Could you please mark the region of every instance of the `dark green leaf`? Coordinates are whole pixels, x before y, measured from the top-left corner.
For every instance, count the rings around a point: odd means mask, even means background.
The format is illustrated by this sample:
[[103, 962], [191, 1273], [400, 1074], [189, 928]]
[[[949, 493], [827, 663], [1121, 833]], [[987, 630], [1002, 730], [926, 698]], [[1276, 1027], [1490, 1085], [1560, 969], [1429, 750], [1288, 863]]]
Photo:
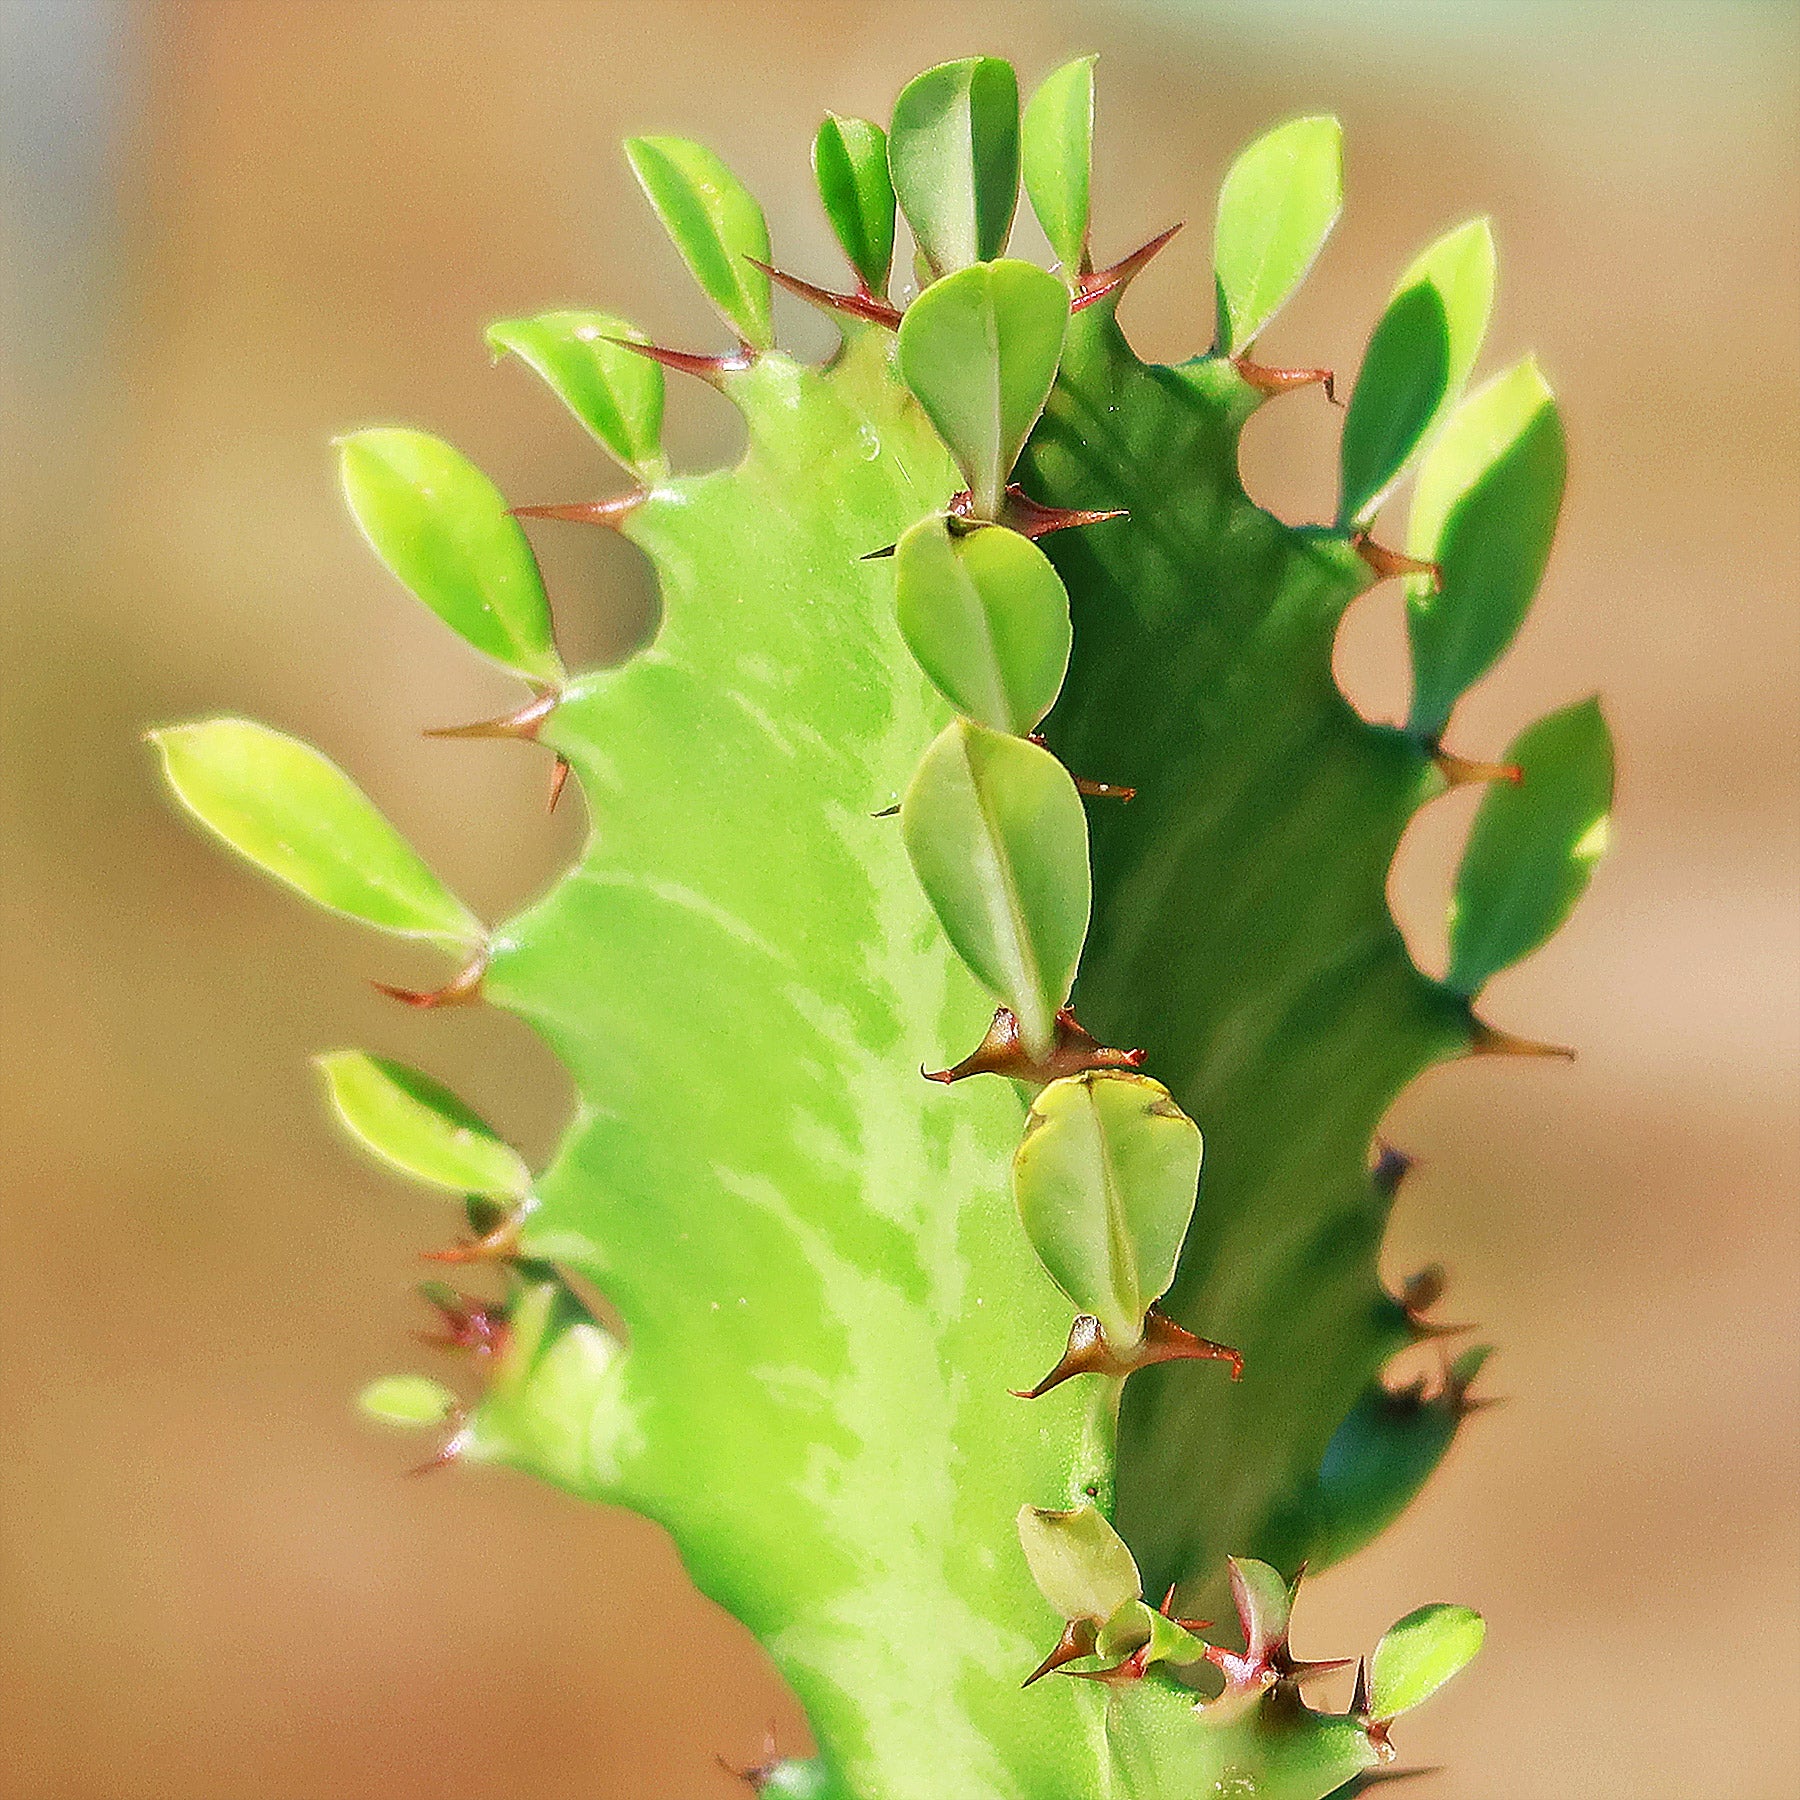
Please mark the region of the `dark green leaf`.
[[1025, 537], [998, 525], [967, 531], [938, 516], [921, 521], [900, 540], [895, 557], [896, 607], [902, 634], [928, 676], [958, 711], [995, 730], [1023, 736], [1033, 731], [1053, 705], [1068, 665], [1072, 636], [1067, 594], [1047, 557]]
[[1441, 295], [1430, 283], [1407, 288], [1391, 302], [1373, 333], [1350, 401], [1340, 447], [1341, 475], [1340, 526], [1366, 526], [1416, 451], [1447, 390], [1450, 358], [1448, 323]]
[[768, 350], [773, 344], [772, 298], [769, 278], [748, 259], [768, 263], [771, 245], [762, 207], [716, 154], [701, 144], [675, 137], [641, 137], [627, 140], [624, 147], [633, 172], [702, 290], [740, 339], [754, 350]]
[[170, 786], [191, 813], [241, 855], [321, 905], [395, 934], [430, 938], [471, 949], [482, 943], [486, 932], [348, 777], [314, 748], [250, 720], [219, 719], [152, 731]]
[[513, 351], [538, 373], [591, 434], [624, 466], [652, 484], [668, 471], [661, 444], [665, 372], [654, 360], [622, 347], [619, 340], [646, 343], [645, 335], [625, 321], [600, 312], [561, 311], [491, 324], [485, 336], [496, 353]]
[[875, 296], [887, 293], [895, 240], [895, 197], [889, 172], [886, 134], [870, 121], [830, 115], [819, 128], [811, 156], [817, 184], [828, 219], [863, 288]]
[[339, 439], [341, 482], [353, 517], [376, 554], [410, 591], [475, 648], [524, 677], [554, 685], [564, 680], [564, 669], [554, 647], [549, 605], [529, 541], [496, 486], [455, 448], [421, 431], [378, 427]]
[[1022, 134], [1022, 155], [1024, 183], [1036, 216], [1067, 277], [1077, 277], [1086, 267], [1089, 229], [1095, 57], [1090, 55], [1066, 64], [1044, 80], [1025, 109]]
[[1565, 479], [1566, 452], [1560, 416], [1535, 362], [1528, 358], [1464, 401], [1437, 435], [1421, 468], [1412, 507], [1407, 552], [1439, 566], [1440, 586], [1419, 578], [1409, 584], [1408, 619], [1415, 682], [1409, 729], [1429, 740], [1441, 733], [1459, 696], [1494, 664], [1517, 633], [1541, 581], [1554, 537]]
[[996, 519], [1008, 477], [1054, 383], [1069, 316], [1069, 293], [1060, 280], [1034, 265], [1011, 259], [969, 267], [932, 285], [907, 308], [898, 337], [901, 374], [952, 453], [968, 481], [977, 518]]
[[1293, 120], [1262, 136], [1241, 153], [1222, 185], [1215, 235], [1214, 265], [1218, 307], [1218, 349], [1223, 354], [1243, 353], [1304, 279], [1342, 209], [1342, 133], [1336, 118], [1320, 116]]
[[1448, 985], [1471, 996], [1492, 976], [1535, 950], [1556, 931], [1587, 887], [1594, 866], [1607, 847], [1613, 788], [1613, 755], [1610, 735], [1597, 701], [1590, 699], [1548, 716], [1524, 731], [1505, 755], [1523, 772], [1521, 783], [1491, 785], [1478, 812], [1458, 873], [1450, 912]]
[[899, 204], [934, 275], [941, 275], [998, 257], [1005, 248], [1017, 202], [1019, 179], [1019, 105], [1016, 77], [1010, 64], [995, 58], [972, 58], [940, 65], [913, 79], [897, 98], [889, 134], [889, 167]]

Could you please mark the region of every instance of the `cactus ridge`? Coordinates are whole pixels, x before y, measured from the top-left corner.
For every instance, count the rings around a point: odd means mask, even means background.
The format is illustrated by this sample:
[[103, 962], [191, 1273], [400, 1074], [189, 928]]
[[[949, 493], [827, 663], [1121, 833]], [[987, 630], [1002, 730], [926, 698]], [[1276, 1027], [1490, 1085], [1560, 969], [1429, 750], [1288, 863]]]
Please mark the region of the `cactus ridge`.
[[[1434, 1271], [1388, 1294], [1376, 1258], [1405, 1158], [1371, 1148], [1394, 1095], [1435, 1062], [1522, 1045], [1473, 1011], [1481, 986], [1560, 924], [1604, 845], [1611, 749], [1592, 703], [1551, 716], [1489, 764], [1444, 750], [1454, 699], [1506, 648], [1540, 576], [1562, 482], [1561, 426], [1536, 370], [1458, 403], [1487, 319], [1493, 248], [1484, 223], [1451, 233], [1402, 276], [1350, 400], [1338, 522], [1294, 528], [1254, 505], [1237, 476], [1238, 436], [1258, 405], [1330, 374], [1254, 363], [1256, 336], [1312, 264], [1341, 204], [1336, 122], [1295, 120], [1244, 153], [1220, 201], [1215, 348], [1175, 367], [1141, 362], [1116, 324], [1118, 297], [1170, 233], [1096, 275], [1089, 249], [1092, 58], [1055, 72], [1022, 117], [1011, 69], [991, 58], [941, 66], [907, 87], [890, 127], [828, 117], [813, 163], [855, 286], [845, 295], [774, 268], [761, 207], [712, 153], [678, 138], [635, 139], [631, 167], [737, 344], [721, 354], [668, 351], [610, 314], [562, 312], [493, 327], [641, 484], [618, 499], [514, 508], [459, 454], [419, 433], [364, 432], [344, 443], [346, 494], [375, 551], [448, 625], [528, 683], [518, 714], [439, 735], [532, 738], [580, 785], [592, 826], [577, 865], [516, 917], [483, 931], [339, 771], [265, 728], [225, 720], [157, 734], [177, 794], [210, 829], [302, 891], [386, 931], [435, 937], [466, 963], [425, 1005], [480, 997], [529, 1021], [573, 1076], [577, 1117], [535, 1178], [485, 1122], [417, 1070], [350, 1051], [321, 1060], [341, 1122], [385, 1164], [462, 1197], [467, 1230], [439, 1255], [488, 1267], [503, 1299], [429, 1284], [443, 1346], [476, 1362], [478, 1397], [392, 1377], [363, 1396], [371, 1416], [450, 1431], [439, 1461], [504, 1464], [660, 1522], [698, 1585], [757, 1634], [807, 1710], [819, 1756], [746, 1770], [756, 1787], [832, 1800], [1110, 1800], [1217, 1791], [1324, 1800], [1391, 1757], [1387, 1726], [1475, 1654], [1481, 1622], [1464, 1608], [1421, 1608], [1386, 1637], [1343, 1714], [1313, 1710], [1286, 1642], [1297, 1577], [1358, 1549], [1403, 1509], [1452, 1442], [1486, 1349], [1465, 1351], [1435, 1385], [1389, 1388], [1394, 1355], [1437, 1335]], [[567, 674], [518, 516], [606, 523], [650, 559], [664, 602], [655, 640], [620, 667]], [[1419, 970], [1387, 911], [1387, 870], [1411, 815], [1457, 780], [1497, 775], [1457, 881], [1448, 977]], [[1407, 576], [1418, 700], [1406, 729], [1360, 719], [1332, 680], [1332, 642], [1346, 607], [1377, 578]], [[749, 445], [732, 469], [673, 474], [659, 443], [665, 370], [700, 376], [742, 413]], [[818, 368], [773, 347], [772, 284], [829, 310], [843, 347]], [[1005, 256], [1021, 170], [1062, 277]], [[1369, 537], [1380, 503], [1424, 457], [1406, 555]], [[922, 250], [918, 298], [889, 301], [895, 198]], [[1216, 1643], [1188, 1613], [1237, 1620]]]

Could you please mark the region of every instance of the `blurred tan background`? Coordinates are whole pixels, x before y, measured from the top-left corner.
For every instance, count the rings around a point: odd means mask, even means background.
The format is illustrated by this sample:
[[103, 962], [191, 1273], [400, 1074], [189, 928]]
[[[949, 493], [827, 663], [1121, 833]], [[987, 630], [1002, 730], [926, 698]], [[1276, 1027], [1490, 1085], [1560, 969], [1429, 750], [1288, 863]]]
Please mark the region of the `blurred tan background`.
[[[1582, 1061], [1444, 1071], [1401, 1100], [1393, 1134], [1422, 1158], [1392, 1234], [1396, 1271], [1441, 1253], [1456, 1274], [1448, 1312], [1484, 1321], [1511, 1406], [1482, 1418], [1419, 1507], [1382, 1545], [1317, 1584], [1301, 1620], [1305, 1654], [1352, 1649], [1423, 1600], [1468, 1599], [1493, 1621], [1483, 1662], [1402, 1734], [1440, 1800], [1782, 1800], [1797, 1788], [1796, 1170], [1800, 1090], [1796, 396], [1800, 37], [1791, 5], [1311, 2], [958, 5], [942, 1], [231, 0], [114, 7], [95, 0], [7, 0], [3, 51], [7, 294], [5, 1043], [7, 1058], [0, 1793], [22, 1800], [728, 1800], [771, 1719], [795, 1749], [803, 1728], [750, 1641], [691, 1593], [657, 1531], [501, 1476], [400, 1480], [412, 1447], [360, 1428], [345, 1399], [368, 1376], [413, 1363], [415, 1253], [442, 1227], [438, 1206], [360, 1166], [325, 1129], [305, 1056], [356, 1041], [428, 1062], [541, 1154], [567, 1103], [555, 1066], [523, 1029], [484, 1013], [403, 1017], [363, 985], [433, 968], [291, 903], [202, 844], [159, 799], [138, 734], [148, 722], [240, 708], [321, 742], [350, 765], [478, 908], [510, 910], [569, 856], [581, 808], [545, 821], [540, 758], [505, 746], [422, 744], [418, 732], [513, 700], [379, 571], [340, 512], [327, 440], [351, 424], [413, 421], [450, 435], [523, 502], [612, 492], [614, 477], [521, 368], [488, 368], [482, 323], [555, 303], [616, 305], [678, 345], [719, 338], [629, 181], [615, 142], [644, 128], [706, 136], [762, 194], [786, 265], [835, 277], [805, 162], [823, 108], [881, 115], [908, 73], [975, 48], [1011, 54], [1029, 80], [1078, 50], [1103, 50], [1096, 248], [1119, 253], [1178, 217], [1192, 222], [1126, 308], [1141, 349], [1178, 356], [1206, 340], [1210, 198], [1230, 152], [1277, 117], [1330, 107], [1349, 128], [1350, 210], [1309, 288], [1266, 339], [1270, 358], [1351, 366], [1395, 270], [1429, 236], [1476, 209], [1495, 214], [1504, 281], [1488, 366], [1535, 347], [1563, 396], [1574, 446], [1573, 490], [1555, 568], [1515, 655], [1464, 709], [1456, 747], [1483, 756], [1546, 706], [1602, 687], [1624, 755], [1616, 853], [1570, 931], [1492, 994], [1498, 1023], [1582, 1047]], [[650, 616], [643, 572], [606, 534], [540, 533], [566, 642], [582, 661], [619, 653]], [[1324, 515], [1336, 418], [1313, 393], [1268, 409], [1246, 447], [1253, 490], [1287, 517]], [[1396, 873], [1397, 907], [1427, 957], [1466, 806], [1454, 800], [1419, 825]], [[1354, 614], [1342, 648], [1345, 683], [1374, 711], [1400, 705], [1398, 605], [1384, 595]], [[701, 391], [676, 393], [670, 434], [690, 467], [731, 454], [731, 419]], [[821, 347], [817, 321], [787, 314], [788, 342]]]

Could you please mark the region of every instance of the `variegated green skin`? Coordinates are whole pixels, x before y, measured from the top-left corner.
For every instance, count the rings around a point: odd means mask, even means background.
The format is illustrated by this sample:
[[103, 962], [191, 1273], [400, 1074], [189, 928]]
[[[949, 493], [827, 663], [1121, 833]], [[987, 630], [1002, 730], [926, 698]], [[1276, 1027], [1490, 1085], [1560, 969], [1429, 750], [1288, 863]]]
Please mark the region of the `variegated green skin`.
[[[1453, 1404], [1391, 1402], [1379, 1371], [1416, 1331], [1375, 1271], [1391, 1190], [1367, 1168], [1376, 1123], [1410, 1078], [1477, 1041], [1469, 999], [1416, 969], [1386, 909], [1387, 868], [1410, 815], [1441, 788], [1432, 739], [1362, 722], [1332, 681], [1331, 643], [1344, 609], [1372, 578], [1349, 529], [1290, 529], [1253, 506], [1237, 481], [1237, 437], [1261, 397], [1223, 354], [1164, 369], [1137, 360], [1103, 300], [1073, 315], [1054, 392], [1015, 476], [1037, 502], [1129, 514], [1045, 540], [1071, 599], [1075, 649], [1047, 737], [1071, 772], [1137, 788], [1132, 805], [1090, 804], [1094, 908], [1074, 1004], [1104, 1044], [1135, 1047], [1206, 1136], [1206, 1172], [1167, 1311], [1245, 1355], [1241, 1386], [1203, 1364], [1172, 1363], [1117, 1380], [1080, 1376], [1032, 1402], [1013, 1397], [1057, 1361], [1071, 1309], [1033, 1253], [1007, 1188], [1024, 1099], [1007, 1081], [921, 1081], [977, 1044], [993, 1008], [928, 906], [889, 810], [951, 714], [900, 638], [890, 563], [864, 560], [946, 505], [959, 474], [903, 380], [893, 332], [850, 323], [843, 356], [816, 370], [767, 349], [762, 216], [711, 155], [671, 139], [637, 142], [639, 176], [747, 352], [717, 374], [750, 428], [736, 469], [671, 478], [649, 440], [625, 458], [649, 485], [620, 528], [653, 562], [665, 607], [656, 641], [625, 665], [562, 684], [540, 739], [574, 769], [594, 824], [579, 863], [538, 902], [488, 936], [482, 996], [534, 1024], [574, 1078], [577, 1117], [520, 1216], [510, 1337], [453, 1443], [466, 1460], [505, 1463], [663, 1523], [697, 1583], [756, 1633], [807, 1709], [822, 1755], [770, 1787], [832, 1800], [1178, 1800], [1202, 1793], [1321, 1800], [1376, 1762], [1366, 1718], [1310, 1712], [1288, 1682], [1223, 1723], [1159, 1671], [1115, 1689], [1060, 1678], [1019, 1689], [1066, 1622], [1034, 1585], [1014, 1527], [1021, 1507], [1110, 1513], [1151, 1596], [1180, 1582], [1186, 1610], [1221, 1616], [1227, 1555], [1262, 1559], [1271, 1584], [1349, 1553], [1404, 1506], [1453, 1436]], [[1567, 907], [1602, 836], [1597, 761], [1569, 795], [1507, 946], [1529, 948]], [[1238, 353], [1287, 292], [1266, 270], [1309, 261], [1336, 207], [1328, 192], [1290, 217], [1249, 273], [1220, 272], [1221, 333]], [[1008, 163], [995, 71], [934, 72], [912, 108], [949, 143], [976, 133], [986, 174]], [[1389, 1685], [1411, 1703], [1472, 1654], [1479, 1627], [1438, 1608], [1389, 1653]], [[943, 266], [992, 240], [1005, 195], [943, 216]], [[1066, 104], [1039, 177], [1086, 155], [1082, 108]], [[1534, 821], [1501, 811], [1484, 852], [1490, 889]], [[624, 1319], [623, 1347], [590, 1318], [556, 1270], [591, 1281]], [[369, 1403], [389, 1416], [436, 1416], [434, 1392], [387, 1383]], [[1334, 170], [1336, 126], [1304, 120], [1278, 138]], [[1077, 253], [1086, 229], [1086, 185], [1059, 226]], [[1378, 433], [1360, 494], [1397, 472]], [[929, 169], [902, 159], [901, 195], [931, 193]], [[1597, 715], [1550, 736], [1602, 743]], [[440, 614], [486, 618], [488, 589]], [[1256, 155], [1233, 206], [1270, 179]]]

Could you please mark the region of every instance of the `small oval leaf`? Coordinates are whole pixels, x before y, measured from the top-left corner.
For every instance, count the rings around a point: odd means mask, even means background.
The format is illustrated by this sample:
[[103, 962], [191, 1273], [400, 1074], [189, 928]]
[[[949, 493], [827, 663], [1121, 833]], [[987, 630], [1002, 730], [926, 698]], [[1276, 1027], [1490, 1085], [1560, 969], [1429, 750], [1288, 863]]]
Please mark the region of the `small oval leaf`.
[[357, 1407], [367, 1418], [408, 1429], [418, 1429], [440, 1426], [454, 1417], [461, 1408], [456, 1395], [429, 1377], [413, 1375], [381, 1378], [365, 1387], [357, 1398]]
[[427, 433], [401, 428], [375, 428], [339, 439], [341, 482], [351, 513], [376, 555], [411, 592], [475, 648], [523, 677], [557, 686], [565, 675], [554, 645], [549, 604], [530, 544], [496, 486], [459, 451]]
[[1053, 705], [1067, 669], [1073, 637], [1067, 595], [1049, 559], [1029, 539], [1000, 526], [964, 530], [942, 517], [931, 517], [912, 527], [898, 542], [895, 566], [896, 604], [901, 634], [928, 676], [958, 711], [993, 729], [1024, 737], [1034, 730]]
[[1238, 156], [1221, 188], [1215, 234], [1214, 265], [1218, 315], [1218, 347], [1221, 354], [1244, 353], [1308, 273], [1340, 213], [1343, 189], [1341, 128], [1335, 117], [1317, 116], [1293, 120], [1263, 135]]
[[1067, 278], [1078, 277], [1088, 266], [1095, 55], [1072, 61], [1045, 78], [1023, 112], [1022, 157], [1024, 184], [1034, 212]]
[[389, 932], [474, 948], [486, 938], [483, 926], [447, 889], [345, 773], [312, 747], [253, 721], [224, 718], [149, 732], [175, 795], [194, 816], [245, 858], [319, 904]]
[[1560, 414], [1536, 364], [1529, 357], [1465, 400], [1438, 433], [1421, 466], [1411, 511], [1407, 553], [1438, 565], [1439, 582], [1416, 578], [1408, 584], [1408, 618], [1415, 687], [1408, 729], [1435, 742], [1461, 694], [1492, 667], [1519, 629], [1540, 584], [1554, 538], [1566, 473], [1566, 450]]
[[889, 171], [887, 137], [880, 126], [866, 120], [828, 115], [813, 141], [812, 161], [817, 185], [828, 220], [864, 291], [881, 297], [888, 290], [895, 240], [895, 196]]
[[999, 257], [1006, 245], [1017, 203], [1019, 180], [1019, 101], [1015, 72], [1005, 60], [982, 57], [942, 64], [912, 79], [897, 98], [890, 126], [888, 152], [893, 187], [920, 251], [935, 276]]
[[1440, 1604], [1421, 1607], [1392, 1626], [1377, 1645], [1370, 1667], [1370, 1718], [1382, 1722], [1416, 1707], [1462, 1670], [1480, 1650], [1485, 1636], [1485, 1622], [1480, 1614], [1465, 1606]]
[[1449, 987], [1472, 997], [1491, 976], [1533, 952], [1555, 932], [1586, 889], [1596, 862], [1606, 849], [1614, 773], [1611, 737], [1597, 700], [1591, 698], [1546, 717], [1524, 731], [1505, 754], [1523, 773], [1520, 784], [1495, 783], [1485, 793], [1457, 874], [1449, 921]]
[[497, 355], [511, 350], [537, 372], [587, 430], [622, 464], [648, 482], [659, 480], [669, 468], [660, 443], [664, 404], [664, 369], [654, 361], [622, 346], [621, 340], [644, 344], [646, 336], [627, 322], [599, 311], [559, 311], [494, 323], [485, 336]]
[[1049, 1605], [1065, 1620], [1087, 1619], [1102, 1625], [1122, 1607], [1141, 1597], [1141, 1579], [1131, 1552], [1104, 1516], [1090, 1503], [1062, 1512], [1025, 1506], [1016, 1515], [1021, 1547], [1034, 1580]]
[[417, 1070], [359, 1051], [347, 1050], [323, 1055], [315, 1059], [324, 1077], [330, 1102], [348, 1133], [383, 1162], [416, 1180], [457, 1193], [507, 1202], [520, 1202], [530, 1194], [531, 1176], [524, 1159], [451, 1091]]
[[1137, 1598], [1124, 1603], [1100, 1626], [1094, 1652], [1105, 1662], [1115, 1662], [1140, 1651], [1143, 1665], [1162, 1662], [1180, 1665], [1194, 1664], [1206, 1655], [1206, 1645], [1173, 1620]]
[[1007, 479], [1054, 383], [1069, 318], [1069, 292], [1056, 277], [1030, 263], [1006, 260], [971, 267], [933, 284], [906, 310], [898, 336], [901, 373], [969, 482], [975, 516], [991, 520], [998, 514]]
[[1051, 1082], [1033, 1102], [1013, 1165], [1014, 1194], [1028, 1239], [1052, 1278], [1079, 1311], [1096, 1317], [1113, 1349], [1128, 1349], [1140, 1341], [1147, 1308], [1168, 1289], [1195, 1204], [1203, 1148], [1199, 1131], [1158, 1081], [1118, 1071], [1091, 1071]]
[[624, 148], [634, 174], [703, 292], [744, 343], [754, 350], [768, 350], [773, 344], [771, 281], [749, 259], [767, 263], [771, 255], [766, 219], [758, 202], [714, 152], [696, 142], [676, 137], [654, 136], [627, 139]]
[[958, 719], [929, 748], [901, 804], [901, 829], [911, 864], [952, 946], [973, 972], [1018, 1018], [1022, 1043], [1031, 1056], [1046, 1055], [1054, 1040], [1056, 1014], [1067, 999], [1087, 927], [1090, 903], [1087, 821], [1075, 785], [1054, 755], [1027, 741]]
[[1484, 339], [1494, 291], [1495, 259], [1490, 222], [1483, 217], [1463, 224], [1427, 248], [1404, 273], [1370, 342], [1351, 401], [1342, 440], [1342, 496], [1339, 524], [1367, 526], [1418, 451], [1459, 396]]

